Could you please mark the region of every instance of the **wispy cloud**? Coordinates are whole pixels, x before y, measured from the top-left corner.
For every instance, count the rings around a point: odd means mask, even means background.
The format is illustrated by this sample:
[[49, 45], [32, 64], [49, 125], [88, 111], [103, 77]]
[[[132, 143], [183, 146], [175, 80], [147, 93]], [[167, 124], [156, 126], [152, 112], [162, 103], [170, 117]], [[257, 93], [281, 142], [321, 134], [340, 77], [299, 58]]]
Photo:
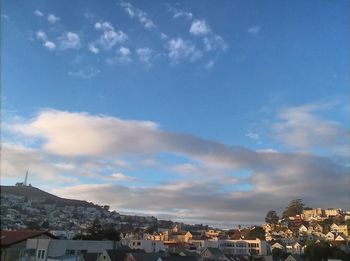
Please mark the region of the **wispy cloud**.
[[57, 16], [56, 16], [53, 14], [49, 14], [47, 17], [47, 19], [50, 24], [54, 24], [60, 21], [61, 19]]
[[60, 48], [63, 50], [70, 49], [79, 49], [81, 46], [81, 42], [80, 37], [77, 33], [71, 32], [65, 32], [67, 33], [63, 33], [58, 39]]
[[174, 19], [182, 17], [186, 18], [186, 19], [190, 20], [194, 17], [193, 16], [192, 12], [187, 12], [183, 10], [176, 8], [168, 4], [167, 7], [168, 5], [168, 11], [172, 13], [173, 13], [173, 17]]
[[337, 151], [349, 155], [349, 149], [346, 144], [349, 144], [349, 131], [343, 126], [337, 122], [320, 117], [320, 112], [324, 110], [329, 110], [330, 105], [327, 103], [308, 104], [297, 107], [284, 108], [278, 115], [278, 120], [272, 125], [273, 137], [284, 144], [294, 148], [310, 150], [319, 148], [320, 149], [325, 149], [323, 148], [331, 149], [335, 152]]
[[35, 9], [34, 14], [39, 17], [43, 17], [44, 16], [43, 12], [40, 11], [40, 10], [36, 10]]
[[93, 44], [89, 44], [88, 48], [90, 52], [95, 53], [93, 54], [98, 54], [100, 52], [99, 48], [98, 48]]
[[76, 71], [72, 71], [68, 72], [68, 75], [79, 78], [84, 79], [89, 79], [93, 78], [99, 74], [97, 73], [101, 73], [100, 72], [99, 70], [90, 66], [81, 69]]
[[152, 29], [156, 27], [154, 23], [147, 13], [133, 6], [131, 3], [127, 2], [121, 2], [120, 5], [126, 11], [130, 18], [137, 18], [140, 23], [147, 29]]
[[259, 25], [256, 25], [249, 27], [247, 31], [248, 31], [248, 33], [252, 34], [256, 34], [260, 32], [261, 28]]
[[167, 48], [169, 52], [168, 55], [172, 63], [177, 63], [181, 60], [184, 59], [188, 59], [191, 61], [193, 61], [201, 57], [202, 57], [202, 53], [200, 50], [196, 49], [195, 45], [189, 41], [184, 40], [180, 37], [175, 39], [170, 39], [167, 43]]
[[207, 34], [211, 32], [211, 30], [207, 24], [205, 20], [196, 20], [192, 22], [189, 32], [194, 35], [202, 35]]
[[113, 26], [110, 22], [97, 22], [94, 26], [96, 30], [102, 31], [102, 35], [98, 39], [97, 43], [105, 49], [108, 50], [115, 46], [116, 44], [123, 43], [128, 39], [127, 35], [122, 31], [120, 30], [116, 31]]
[[249, 131], [244, 135], [247, 137], [254, 140], [259, 140], [260, 138], [259, 134], [256, 133], [251, 131]]
[[151, 65], [152, 61], [155, 51], [147, 47], [142, 47], [144, 48], [139, 48], [136, 50], [136, 54], [137, 54], [140, 61], [148, 65]]
[[56, 49], [56, 44], [53, 42], [49, 40], [48, 39], [48, 38], [45, 32], [41, 30], [40, 30], [38, 31], [37, 31], [36, 35], [37, 39], [41, 41], [43, 44], [43, 46], [49, 50], [53, 50]]
[[128, 176], [122, 173], [118, 172], [119, 173], [114, 173], [107, 177], [107, 179], [108, 179], [116, 181], [134, 181], [138, 180], [134, 177]]

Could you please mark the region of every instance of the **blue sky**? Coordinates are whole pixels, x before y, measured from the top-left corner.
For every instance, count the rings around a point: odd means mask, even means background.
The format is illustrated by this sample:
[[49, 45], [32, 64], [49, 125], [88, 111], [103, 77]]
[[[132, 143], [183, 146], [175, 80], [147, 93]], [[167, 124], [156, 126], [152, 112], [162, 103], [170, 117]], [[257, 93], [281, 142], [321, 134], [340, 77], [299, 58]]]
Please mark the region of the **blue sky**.
[[[292, 198], [301, 197], [310, 206], [349, 208], [349, 167], [348, 163], [349, 151], [349, 68], [348, 1], [180, 1], [174, 2], [150, 1], [3, 1], [1, 14], [2, 46], [1, 68], [2, 102], [2, 184], [14, 184], [29, 168], [31, 184], [60, 195], [110, 204], [116, 210], [144, 213], [191, 222], [204, 222], [228, 226], [234, 223], [261, 222], [268, 209], [281, 210]], [[320, 195], [320, 188], [333, 196]], [[289, 187], [296, 188], [285, 194]]]

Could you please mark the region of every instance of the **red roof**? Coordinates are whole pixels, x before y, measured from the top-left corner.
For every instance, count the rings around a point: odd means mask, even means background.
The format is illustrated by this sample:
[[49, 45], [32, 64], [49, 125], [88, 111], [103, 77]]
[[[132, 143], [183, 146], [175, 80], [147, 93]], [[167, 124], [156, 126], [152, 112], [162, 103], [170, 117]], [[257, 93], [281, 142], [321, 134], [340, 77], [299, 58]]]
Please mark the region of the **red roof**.
[[9, 246], [22, 241], [45, 234], [51, 237], [54, 237], [45, 231], [25, 230], [18, 230], [16, 231], [1, 231], [1, 246]]

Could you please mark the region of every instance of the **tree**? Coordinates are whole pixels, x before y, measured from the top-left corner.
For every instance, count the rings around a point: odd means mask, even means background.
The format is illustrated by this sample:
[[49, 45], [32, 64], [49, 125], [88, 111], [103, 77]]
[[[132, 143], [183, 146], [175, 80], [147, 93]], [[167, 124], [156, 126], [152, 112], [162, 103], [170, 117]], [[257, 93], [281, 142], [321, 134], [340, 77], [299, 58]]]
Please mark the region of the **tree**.
[[286, 218], [293, 216], [302, 214], [303, 212], [304, 206], [304, 202], [303, 204], [302, 199], [295, 199], [291, 201], [289, 205], [283, 213], [283, 217]]
[[244, 237], [245, 239], [249, 239], [256, 240], [254, 239], [259, 238], [261, 240], [265, 240], [265, 232], [263, 228], [259, 226], [255, 226], [254, 228], [245, 230]]
[[274, 261], [278, 261], [282, 259], [281, 258], [283, 254], [284, 253], [282, 249], [278, 248], [274, 248], [272, 251], [272, 257]]
[[279, 219], [278, 215], [277, 215], [276, 211], [272, 210], [268, 211], [268, 212], [265, 218], [265, 222], [269, 224], [277, 224]]

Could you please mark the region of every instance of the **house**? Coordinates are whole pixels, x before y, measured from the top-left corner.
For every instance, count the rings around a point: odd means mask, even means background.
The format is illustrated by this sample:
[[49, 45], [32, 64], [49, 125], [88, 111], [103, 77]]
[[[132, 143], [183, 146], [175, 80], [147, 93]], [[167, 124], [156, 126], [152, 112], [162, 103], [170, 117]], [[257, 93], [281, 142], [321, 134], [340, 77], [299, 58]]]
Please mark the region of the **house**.
[[318, 224], [314, 226], [314, 231], [317, 232], [321, 232], [322, 234], [323, 230], [323, 227], [319, 224]]
[[341, 235], [337, 235], [334, 240], [335, 241], [345, 241], [345, 239], [346, 241], [345, 236]]
[[203, 260], [220, 260], [224, 257], [224, 253], [221, 250], [217, 248], [208, 247], [201, 252], [201, 256]]
[[290, 254], [285, 260], [286, 261], [303, 261], [303, 259], [299, 256], [294, 254]]
[[301, 234], [309, 232], [308, 231], [308, 230], [305, 225], [301, 225], [298, 230], [299, 230], [300, 235]]
[[333, 223], [330, 227], [330, 231], [333, 232], [338, 232], [339, 226], [337, 224]]
[[338, 233], [341, 233], [345, 235], [345, 236], [349, 236], [348, 232], [348, 228], [346, 224], [344, 225], [338, 225]]
[[271, 251], [276, 248], [283, 250], [286, 248], [281, 244], [282, 243], [276, 242], [275, 243], [271, 245]]
[[170, 234], [172, 235], [169, 235], [169, 241], [183, 242], [187, 242], [186, 243], [190, 241], [192, 237], [192, 234], [188, 231], [183, 231], [181, 232], [174, 232]]
[[329, 216], [333, 217], [339, 215], [341, 211], [341, 209], [325, 209], [324, 212], [327, 217], [331, 217]]
[[242, 240], [219, 240], [219, 249], [223, 251], [225, 254], [238, 255], [250, 255], [248, 254], [257, 255], [266, 255], [267, 253], [267, 242], [259, 239], [251, 240], [246, 240], [240, 239]]
[[70, 260], [67, 258], [76, 258], [84, 253], [102, 253], [104, 250], [115, 249], [120, 246], [114, 241], [105, 241], [83, 240], [71, 240], [45, 239], [32, 239], [27, 239], [26, 246], [26, 255], [32, 260], [40, 261], [41, 260]]
[[49, 233], [45, 231], [23, 230], [19, 230], [17, 231], [1, 231], [1, 261], [13, 261], [25, 256], [26, 250], [26, 239], [45, 239], [56, 238]]
[[334, 241], [335, 237], [335, 234], [331, 232], [328, 232], [325, 236], [327, 241]]
[[[100, 254], [98, 255], [97, 259], [94, 260], [96, 261], [136, 261], [136, 260], [129, 251], [131, 250], [128, 248], [121, 248], [123, 249], [105, 250]], [[153, 260], [156, 261], [157, 259]]]
[[131, 239], [128, 244], [128, 246], [132, 249], [141, 249], [148, 253], [163, 251], [165, 250], [165, 247], [163, 241], [154, 240], [150, 240], [140, 239], [142, 240], [135, 239]]

